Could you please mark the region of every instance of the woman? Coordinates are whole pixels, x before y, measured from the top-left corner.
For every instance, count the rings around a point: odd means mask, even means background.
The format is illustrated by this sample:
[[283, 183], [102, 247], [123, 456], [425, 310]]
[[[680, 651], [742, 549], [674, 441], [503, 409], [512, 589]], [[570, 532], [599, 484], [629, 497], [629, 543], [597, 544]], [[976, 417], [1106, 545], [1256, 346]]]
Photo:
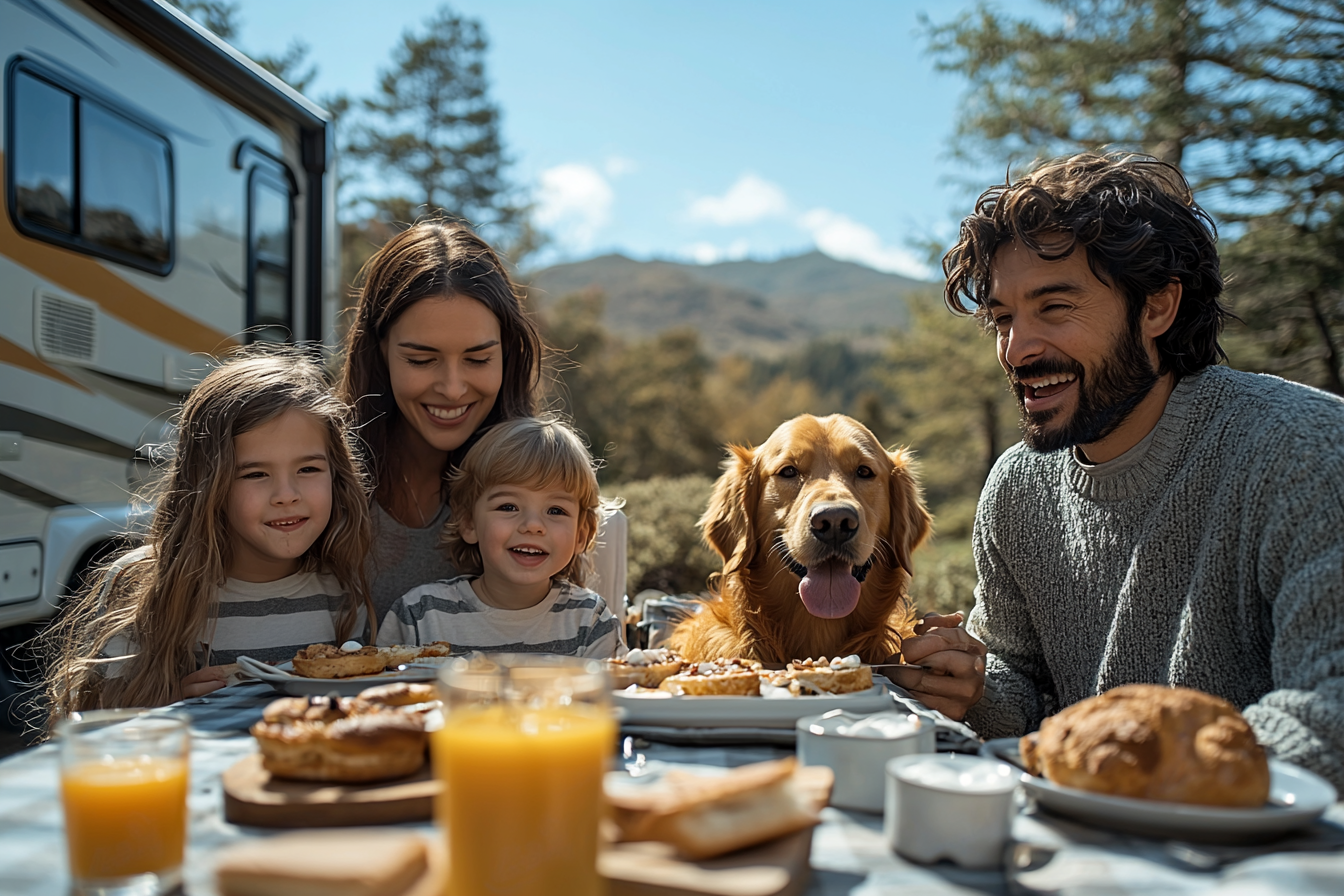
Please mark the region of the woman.
[[464, 225], [432, 220], [420, 223], [393, 238], [368, 262], [353, 324], [347, 336], [340, 395], [355, 408], [356, 423], [367, 450], [367, 465], [375, 483], [373, 506], [374, 539], [369, 562], [370, 595], [379, 621], [394, 601], [412, 587], [458, 574], [438, 545], [447, 514], [445, 473], [463, 457], [481, 428], [506, 419], [535, 414], [543, 342], [495, 250]]

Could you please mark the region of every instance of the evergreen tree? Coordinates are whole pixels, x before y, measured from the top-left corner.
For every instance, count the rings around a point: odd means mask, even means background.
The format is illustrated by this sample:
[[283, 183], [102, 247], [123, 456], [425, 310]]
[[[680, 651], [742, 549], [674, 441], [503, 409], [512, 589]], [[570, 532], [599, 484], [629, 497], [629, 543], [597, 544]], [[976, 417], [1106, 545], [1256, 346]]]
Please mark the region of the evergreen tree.
[[421, 214], [444, 211], [480, 227], [503, 227], [513, 239], [521, 227], [524, 210], [512, 202], [511, 187], [504, 175], [506, 159], [500, 134], [500, 112], [489, 97], [485, 69], [486, 37], [480, 23], [443, 7], [428, 21], [422, 33], [407, 31], [393, 52], [391, 67], [382, 72], [375, 95], [362, 101], [364, 123], [356, 126], [346, 152], [354, 158], [371, 163], [374, 170], [399, 176], [409, 191], [367, 197], [384, 218], [406, 222]]

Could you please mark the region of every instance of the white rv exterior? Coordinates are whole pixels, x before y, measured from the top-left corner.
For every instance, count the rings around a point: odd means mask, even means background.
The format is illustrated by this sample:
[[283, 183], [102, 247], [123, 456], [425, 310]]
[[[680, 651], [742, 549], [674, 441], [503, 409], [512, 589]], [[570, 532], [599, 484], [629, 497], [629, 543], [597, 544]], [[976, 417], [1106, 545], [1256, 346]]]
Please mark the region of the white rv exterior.
[[0, 215], [0, 628], [50, 617], [89, 561], [108, 549], [135, 524], [129, 502], [137, 449], [158, 442], [173, 409], [218, 353], [256, 338], [331, 341], [339, 275], [329, 115], [172, 8], [156, 0], [0, 0], [0, 156], [5, 208]]

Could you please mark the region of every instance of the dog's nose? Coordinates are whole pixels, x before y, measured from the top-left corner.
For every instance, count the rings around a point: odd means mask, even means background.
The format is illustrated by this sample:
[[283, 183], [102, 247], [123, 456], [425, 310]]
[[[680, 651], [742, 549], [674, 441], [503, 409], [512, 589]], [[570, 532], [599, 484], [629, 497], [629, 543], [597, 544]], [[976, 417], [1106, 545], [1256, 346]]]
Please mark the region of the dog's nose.
[[837, 548], [854, 537], [858, 530], [859, 520], [857, 511], [852, 505], [840, 503], [821, 503], [813, 507], [809, 518], [812, 535], [825, 544], [833, 548]]

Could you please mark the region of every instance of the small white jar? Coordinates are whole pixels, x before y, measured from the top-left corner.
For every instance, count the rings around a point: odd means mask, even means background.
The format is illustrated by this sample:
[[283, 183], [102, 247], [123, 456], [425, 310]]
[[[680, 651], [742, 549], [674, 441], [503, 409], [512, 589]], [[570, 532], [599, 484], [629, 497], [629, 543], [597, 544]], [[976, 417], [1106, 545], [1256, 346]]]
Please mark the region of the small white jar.
[[800, 718], [796, 724], [799, 761], [804, 765], [828, 766], [836, 775], [830, 803], [837, 807], [876, 813], [882, 812], [884, 803], [884, 769], [887, 761], [895, 757], [918, 753], [933, 753], [935, 746], [935, 729], [932, 721], [913, 714], [889, 711], [866, 715], [858, 715], [842, 710], [833, 710], [824, 714]]
[[886, 766], [886, 795], [884, 831], [889, 847], [910, 860], [930, 864], [944, 858], [970, 870], [1000, 868], [1011, 825], [1014, 793], [1023, 774], [1004, 762], [957, 754], [936, 754], [927, 756], [907, 756], [891, 760]]

